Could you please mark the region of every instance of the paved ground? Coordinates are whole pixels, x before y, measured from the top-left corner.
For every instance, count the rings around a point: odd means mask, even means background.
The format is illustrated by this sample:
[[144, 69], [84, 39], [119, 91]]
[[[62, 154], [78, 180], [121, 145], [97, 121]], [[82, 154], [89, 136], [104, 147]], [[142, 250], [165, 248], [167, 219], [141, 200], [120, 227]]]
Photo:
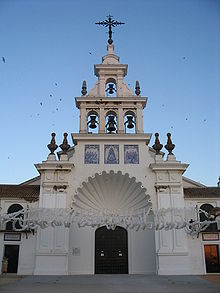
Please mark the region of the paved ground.
[[69, 293], [184, 293], [220, 293], [220, 275], [216, 276], [167, 276], [145, 275], [82, 275], [76, 276], [27, 276], [23, 277], [13, 276], [2, 276], [0, 279], [0, 293]]

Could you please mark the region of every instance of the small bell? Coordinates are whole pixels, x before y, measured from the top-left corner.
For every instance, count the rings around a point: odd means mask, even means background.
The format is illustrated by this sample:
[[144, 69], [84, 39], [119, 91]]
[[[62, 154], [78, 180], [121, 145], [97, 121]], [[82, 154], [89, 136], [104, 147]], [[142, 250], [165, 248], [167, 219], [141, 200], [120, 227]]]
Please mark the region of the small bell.
[[110, 94], [114, 94], [115, 91], [116, 93], [116, 89], [114, 88], [114, 84], [109, 84], [107, 90], [106, 88], [106, 92], [108, 92]]
[[133, 116], [127, 116], [127, 121], [125, 122], [125, 126], [127, 123], [127, 128], [132, 129], [134, 127], [134, 123], [135, 123], [133, 120]]
[[116, 130], [116, 126], [115, 128], [116, 123], [114, 119], [115, 117], [112, 115], [111, 114], [108, 118], [107, 129], [107, 131], [111, 133], [112, 132]]
[[89, 128], [94, 129], [98, 126], [97, 125], [96, 116], [95, 115], [91, 115], [90, 117], [90, 121], [88, 123]]

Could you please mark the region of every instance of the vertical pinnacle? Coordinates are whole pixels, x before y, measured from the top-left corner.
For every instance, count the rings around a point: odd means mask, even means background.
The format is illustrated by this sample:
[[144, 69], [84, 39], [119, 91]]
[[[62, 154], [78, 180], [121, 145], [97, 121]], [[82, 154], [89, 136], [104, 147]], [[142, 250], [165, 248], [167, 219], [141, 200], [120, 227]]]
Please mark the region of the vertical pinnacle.
[[82, 85], [82, 89], [81, 92], [84, 97], [87, 93], [87, 90], [86, 81], [84, 80]]
[[157, 133], [155, 133], [155, 144], [152, 146], [153, 148], [156, 152], [156, 154], [159, 154], [161, 149], [162, 149], [163, 145], [161, 144], [160, 143], [159, 138], [159, 134]]
[[136, 95], [139, 96], [141, 92], [140, 89], [139, 81], [136, 81], [135, 92]]
[[171, 134], [169, 133], [167, 133], [167, 138], [168, 136], [167, 143], [165, 146], [165, 147], [168, 151], [169, 152], [168, 155], [173, 155], [173, 153], [172, 152], [175, 147], [175, 144], [173, 144], [171, 138]]
[[55, 138], [56, 134], [54, 133], [51, 134], [52, 138], [50, 144], [47, 145], [48, 149], [50, 150], [50, 154], [54, 154], [54, 152], [57, 148], [59, 146], [56, 145]]
[[63, 142], [60, 146], [60, 147], [62, 150], [64, 154], [66, 154], [68, 149], [70, 148], [70, 144], [69, 146], [67, 139], [68, 134], [66, 133], [64, 133], [64, 137]]

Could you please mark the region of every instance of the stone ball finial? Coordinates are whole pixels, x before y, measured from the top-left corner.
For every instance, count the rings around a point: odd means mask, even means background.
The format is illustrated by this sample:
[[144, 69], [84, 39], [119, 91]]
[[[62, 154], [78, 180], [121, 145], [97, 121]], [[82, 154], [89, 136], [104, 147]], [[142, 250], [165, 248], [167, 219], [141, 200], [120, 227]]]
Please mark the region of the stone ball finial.
[[54, 133], [51, 134], [52, 138], [50, 144], [47, 145], [48, 149], [50, 150], [50, 154], [54, 154], [54, 151], [59, 147], [56, 145], [55, 138], [56, 134]]
[[172, 143], [171, 137], [171, 133], [167, 133], [167, 138], [168, 136], [167, 143], [165, 146], [166, 150], [167, 148], [168, 154], [169, 155], [173, 155], [173, 153], [172, 152], [175, 147], [175, 144]]
[[87, 88], [86, 81], [84, 79], [82, 86], [82, 88], [81, 92], [84, 97], [87, 93]]
[[138, 97], [139, 96], [141, 92], [140, 89], [139, 81], [136, 81], [135, 89], [135, 93]]
[[63, 142], [59, 147], [61, 148], [64, 154], [66, 154], [69, 148], [70, 148], [70, 144], [69, 146], [67, 138], [68, 134], [66, 133], [64, 133], [64, 137]]
[[156, 154], [159, 154], [161, 149], [162, 149], [163, 145], [161, 143], [160, 145], [159, 137], [159, 133], [155, 133], [155, 142], [153, 146], [152, 145], [153, 148], [156, 152]]

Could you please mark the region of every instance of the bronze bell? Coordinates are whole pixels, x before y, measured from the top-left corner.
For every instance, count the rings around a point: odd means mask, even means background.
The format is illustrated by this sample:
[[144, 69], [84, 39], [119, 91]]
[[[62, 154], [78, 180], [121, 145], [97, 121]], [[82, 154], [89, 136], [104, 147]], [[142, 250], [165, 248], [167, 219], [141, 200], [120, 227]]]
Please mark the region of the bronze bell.
[[113, 93], [117, 90], [114, 88], [114, 84], [109, 84], [107, 90], [106, 88], [106, 92], [108, 92], [110, 94], [115, 94]]
[[90, 115], [90, 121], [88, 123], [89, 128], [95, 129], [97, 126], [96, 116], [94, 115]]
[[133, 116], [127, 116], [127, 121], [124, 123], [127, 124], [127, 128], [132, 129], [134, 126]]
[[115, 124], [116, 124], [115, 120], [113, 119], [116, 118], [112, 115], [110, 115], [109, 117], [108, 115], [108, 120], [107, 127], [108, 125], [107, 130], [110, 132], [112, 132], [116, 130]]

